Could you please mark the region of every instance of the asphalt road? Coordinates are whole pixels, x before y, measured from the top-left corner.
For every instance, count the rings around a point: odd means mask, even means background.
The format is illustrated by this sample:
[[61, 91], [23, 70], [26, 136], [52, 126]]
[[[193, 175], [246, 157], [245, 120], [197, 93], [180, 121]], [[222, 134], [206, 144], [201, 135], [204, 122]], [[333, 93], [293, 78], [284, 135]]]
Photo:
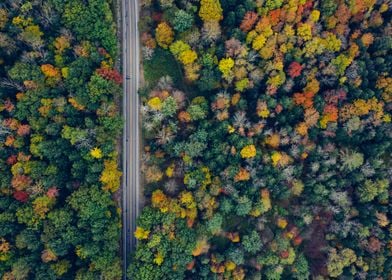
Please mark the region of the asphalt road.
[[124, 280], [126, 276], [126, 270], [129, 264], [129, 258], [132, 251], [136, 244], [133, 234], [136, 228], [136, 218], [139, 213], [140, 172], [139, 171], [140, 166], [139, 155], [140, 131], [139, 120], [139, 98], [138, 94], [140, 61], [139, 58], [139, 40], [138, 27], [139, 5], [138, 0], [122, 0], [122, 30], [123, 36], [122, 40], [123, 56], [123, 76], [124, 80], [123, 89], [123, 116], [125, 120], [123, 135], [123, 172], [122, 189], [123, 231], [123, 249]]

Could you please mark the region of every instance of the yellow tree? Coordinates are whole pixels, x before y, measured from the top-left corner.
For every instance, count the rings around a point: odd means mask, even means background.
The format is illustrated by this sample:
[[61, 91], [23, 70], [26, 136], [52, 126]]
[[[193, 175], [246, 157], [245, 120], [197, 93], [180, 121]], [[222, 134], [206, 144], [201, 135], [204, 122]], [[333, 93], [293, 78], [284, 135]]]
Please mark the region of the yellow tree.
[[219, 0], [201, 0], [201, 4], [200, 8], [199, 13], [200, 18], [204, 21], [219, 21], [223, 19], [222, 10]]
[[179, 56], [179, 60], [185, 65], [188, 65], [193, 63], [197, 58], [197, 53], [195, 51], [191, 50], [187, 50], [182, 52], [181, 52]]
[[169, 46], [172, 42], [174, 37], [174, 34], [171, 27], [165, 22], [159, 23], [156, 29], [156, 38], [158, 45], [165, 49], [169, 47]]
[[266, 42], [266, 38], [261, 34], [257, 36], [256, 36], [252, 43], [252, 48], [256, 50], [260, 50], [264, 46]]
[[201, 67], [196, 63], [192, 63], [184, 66], [186, 67], [184, 68], [185, 72], [186, 79], [190, 81], [194, 81], [198, 79], [199, 78], [199, 74], [198, 73]]
[[192, 252], [192, 255], [195, 256], [200, 256], [202, 254], [207, 253], [210, 247], [206, 238], [204, 237], [198, 240], [197, 241], [195, 247]]
[[50, 64], [43, 64], [45, 65], [41, 65], [41, 70], [46, 77], [51, 78], [55, 78], [59, 77], [60, 73], [59, 70], [52, 65]]
[[52, 198], [47, 197], [49, 196], [43, 196], [36, 198], [33, 202], [33, 208], [35, 213], [42, 219], [44, 219], [46, 215], [54, 205], [55, 204], [55, 200]]
[[254, 145], [252, 144], [253, 145], [248, 145], [243, 148], [242, 149], [240, 152], [242, 158], [252, 158], [256, 156], [256, 149]]
[[93, 158], [98, 159], [102, 158], [103, 157], [102, 150], [96, 147], [90, 150], [90, 154]]
[[67, 49], [70, 47], [70, 42], [69, 38], [63, 35], [64, 36], [57, 37], [54, 42], [53, 44], [55, 48], [57, 53], [61, 54]]
[[221, 71], [224, 76], [227, 76], [230, 72], [231, 70], [234, 66], [234, 60], [231, 58], [223, 58], [219, 63], [218, 67], [220, 71]]
[[108, 160], [104, 162], [104, 169], [101, 175], [100, 180], [103, 184], [104, 186], [104, 190], [108, 190], [112, 192], [114, 192], [119, 189], [120, 183], [120, 179], [122, 174], [117, 168], [117, 164], [115, 160]]
[[4, 9], [0, 9], [0, 30], [4, 28], [8, 20], [8, 14], [6, 10]]

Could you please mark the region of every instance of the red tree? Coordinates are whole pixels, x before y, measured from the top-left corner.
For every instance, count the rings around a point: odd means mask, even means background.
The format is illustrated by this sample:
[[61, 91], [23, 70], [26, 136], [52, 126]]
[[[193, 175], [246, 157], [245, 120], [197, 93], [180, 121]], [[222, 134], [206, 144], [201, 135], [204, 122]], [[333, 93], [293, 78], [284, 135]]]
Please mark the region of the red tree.
[[9, 112], [13, 111], [15, 107], [14, 105], [9, 98], [7, 98], [4, 103], [4, 107], [7, 112]]
[[17, 157], [16, 155], [12, 155], [8, 157], [7, 160], [7, 164], [10, 165], [14, 165], [17, 161]]
[[28, 201], [29, 195], [27, 192], [23, 191], [16, 191], [15, 193], [14, 191], [13, 197], [17, 200], [21, 202], [26, 203]]
[[104, 67], [103, 68], [97, 69], [97, 73], [103, 78], [109, 80], [110, 80], [119, 85], [122, 83], [122, 77], [120, 73], [115, 69], [112, 69]]
[[47, 192], [47, 196], [50, 198], [54, 198], [58, 196], [58, 189], [56, 187], [52, 187], [50, 188], [49, 188]]
[[24, 125], [20, 125], [18, 129], [17, 130], [17, 134], [20, 136], [25, 136], [29, 134], [30, 134], [30, 126], [26, 124]]
[[289, 65], [288, 72], [289, 76], [292, 78], [293, 78], [297, 77], [301, 75], [301, 72], [303, 68], [298, 62], [293, 62]]
[[240, 28], [242, 31], [247, 32], [251, 30], [253, 26], [256, 22], [258, 19], [258, 14], [252, 11], [248, 11], [245, 15], [241, 23]]

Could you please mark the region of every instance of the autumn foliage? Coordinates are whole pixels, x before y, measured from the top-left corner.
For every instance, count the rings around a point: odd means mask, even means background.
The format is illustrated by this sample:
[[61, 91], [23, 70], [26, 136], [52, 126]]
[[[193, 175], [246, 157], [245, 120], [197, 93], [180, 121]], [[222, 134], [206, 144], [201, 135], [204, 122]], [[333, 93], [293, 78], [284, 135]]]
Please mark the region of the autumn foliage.
[[105, 279], [120, 280], [123, 275], [120, 258], [121, 212], [112, 193], [119, 189], [121, 173], [118, 168], [117, 142], [122, 130], [122, 122], [119, 111], [121, 91], [122, 75], [116, 67], [120, 57], [116, 27], [110, 0], [68, 1], [17, 1], [5, 0], [0, 3], [0, 191], [0, 280], [29, 279]]
[[[143, 90], [142, 103], [143, 130], [145, 143], [142, 167], [145, 183], [146, 205], [138, 223], [139, 244], [129, 270], [132, 279], [345, 279], [388, 279], [392, 277], [390, 217], [390, 169], [392, 88], [390, 46], [391, 5], [386, 1], [301, 0], [229, 1], [203, 0], [193, 5], [185, 5], [180, 1], [160, 0], [156, 3], [146, 3], [142, 13], [153, 18], [141, 23], [143, 52], [148, 87]], [[174, 27], [165, 38], [156, 32], [165, 25]], [[160, 67], [175, 62], [175, 67]]]
[[249, 11], [245, 14], [244, 18], [241, 23], [240, 28], [242, 31], [247, 32], [251, 30], [254, 25], [257, 21], [258, 20], [258, 16], [257, 13]]
[[163, 48], [168, 48], [171, 43], [172, 43], [174, 34], [171, 28], [166, 22], [159, 23], [155, 31], [156, 33], [156, 38], [158, 45], [162, 47]]
[[122, 83], [122, 75], [117, 71], [119, 70], [109, 68], [107, 67], [102, 67], [98, 69], [97, 70], [98, 75], [119, 85]]
[[295, 78], [301, 75], [302, 67], [298, 62], [293, 62], [289, 65], [288, 72], [288, 73], [291, 78]]

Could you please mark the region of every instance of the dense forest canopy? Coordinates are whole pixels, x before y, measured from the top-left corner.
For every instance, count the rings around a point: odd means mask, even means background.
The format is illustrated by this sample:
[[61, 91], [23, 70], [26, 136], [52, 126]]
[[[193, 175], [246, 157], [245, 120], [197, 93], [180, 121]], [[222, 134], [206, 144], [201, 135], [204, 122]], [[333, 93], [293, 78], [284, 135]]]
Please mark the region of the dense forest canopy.
[[[128, 270], [128, 277], [133, 280], [314, 279], [390, 279], [392, 275], [392, 169], [391, 165], [392, 57], [392, 3], [388, 0], [143, 0], [139, 24], [144, 80], [140, 91], [143, 139], [142, 169], [146, 202], [133, 236], [139, 241]], [[118, 145], [122, 124], [119, 108], [122, 77], [114, 65], [119, 55], [114, 17], [114, 0], [5, 0], [0, 3], [0, 280], [38, 279], [117, 280], [122, 278], [120, 253], [121, 210], [115, 198], [120, 185], [121, 173], [118, 163]]]
[[143, 56], [145, 87], [141, 89], [143, 122], [145, 142], [142, 167], [145, 177], [145, 192], [148, 203], [139, 219], [135, 235], [139, 242], [129, 269], [129, 279], [248, 279], [388, 279], [392, 277], [391, 171], [392, 47], [391, 2], [380, 0], [223, 0], [144, 0], [140, 26]]
[[121, 76], [113, 67], [119, 53], [113, 16], [112, 0], [52, 0], [38, 1], [6, 0], [0, 2], [0, 280], [23, 279], [80, 279], [121, 279], [121, 263], [119, 252], [121, 226], [120, 211], [111, 196], [119, 187], [121, 173], [117, 167], [116, 141], [121, 131], [122, 122], [118, 112], [118, 101], [121, 90]]

